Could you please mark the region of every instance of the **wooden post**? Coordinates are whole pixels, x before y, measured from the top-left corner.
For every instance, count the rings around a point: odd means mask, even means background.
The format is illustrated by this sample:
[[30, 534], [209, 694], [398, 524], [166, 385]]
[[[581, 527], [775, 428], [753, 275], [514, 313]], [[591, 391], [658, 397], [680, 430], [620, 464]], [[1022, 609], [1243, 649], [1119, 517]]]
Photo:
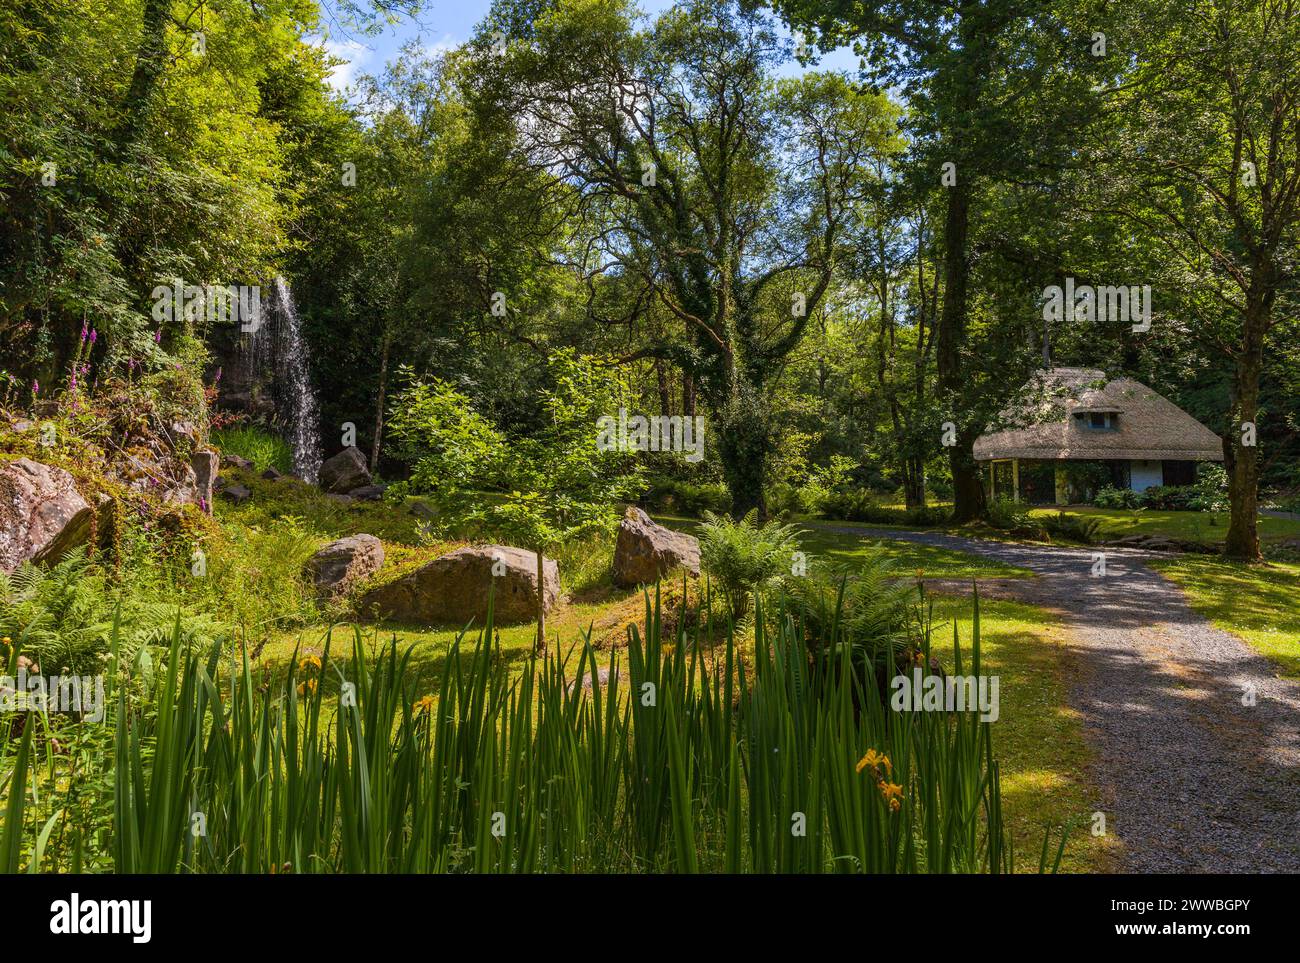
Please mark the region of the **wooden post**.
[[1020, 502], [1019, 472], [1019, 460], [1012, 458], [1012, 464], [1013, 486], [1013, 501]]
[[1069, 490], [1068, 480], [1066, 476], [1063, 463], [1058, 461], [1054, 466], [1054, 474], [1055, 502], [1059, 507], [1068, 504], [1069, 494]]

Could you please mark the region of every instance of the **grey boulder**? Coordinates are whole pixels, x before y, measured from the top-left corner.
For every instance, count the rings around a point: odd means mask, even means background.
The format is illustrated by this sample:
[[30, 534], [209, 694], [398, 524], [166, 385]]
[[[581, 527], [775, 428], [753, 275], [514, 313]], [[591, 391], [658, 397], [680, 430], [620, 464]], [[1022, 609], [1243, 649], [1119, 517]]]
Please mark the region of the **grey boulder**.
[[[537, 601], [537, 555], [533, 552], [511, 546], [488, 545], [461, 548], [438, 558], [394, 581], [369, 590], [359, 602], [364, 613], [405, 622], [464, 624], [473, 619], [481, 624], [486, 616], [489, 594], [493, 595], [494, 621], [501, 625], [535, 620]], [[559, 595], [558, 564], [552, 558], [544, 561], [544, 608], [549, 612]]]
[[383, 564], [385, 555], [381, 540], [373, 535], [361, 533], [330, 542], [315, 553], [306, 565], [305, 570], [319, 596], [328, 597], [346, 593], [362, 580], [379, 571]]
[[630, 507], [619, 524], [613, 562], [613, 579], [616, 585], [624, 587], [653, 583], [675, 569], [683, 568], [697, 576], [700, 570], [699, 542], [695, 537], [666, 528], [656, 523], [640, 508]]
[[365, 457], [355, 446], [350, 446], [322, 463], [318, 476], [318, 484], [323, 491], [347, 494], [358, 488], [371, 484], [371, 477]]
[[73, 477], [63, 469], [20, 458], [0, 465], [0, 569], [10, 573], [27, 561], [55, 561], [71, 549], [88, 542], [96, 510], [77, 490]]

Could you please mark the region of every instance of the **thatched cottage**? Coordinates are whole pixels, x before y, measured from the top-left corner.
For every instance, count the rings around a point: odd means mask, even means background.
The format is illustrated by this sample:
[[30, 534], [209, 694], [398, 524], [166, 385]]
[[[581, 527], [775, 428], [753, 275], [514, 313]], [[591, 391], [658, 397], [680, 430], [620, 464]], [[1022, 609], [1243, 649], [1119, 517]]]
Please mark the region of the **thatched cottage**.
[[974, 456], [985, 468], [986, 489], [990, 498], [1010, 497], [1033, 504], [1065, 504], [1090, 499], [1103, 484], [1140, 491], [1156, 485], [1184, 485], [1194, 482], [1197, 462], [1223, 461], [1221, 440], [1213, 431], [1147, 386], [1126, 377], [1110, 379], [1100, 370], [1056, 367], [1039, 374], [1026, 391], [1037, 400], [1002, 416], [1012, 427], [986, 433], [974, 442]]

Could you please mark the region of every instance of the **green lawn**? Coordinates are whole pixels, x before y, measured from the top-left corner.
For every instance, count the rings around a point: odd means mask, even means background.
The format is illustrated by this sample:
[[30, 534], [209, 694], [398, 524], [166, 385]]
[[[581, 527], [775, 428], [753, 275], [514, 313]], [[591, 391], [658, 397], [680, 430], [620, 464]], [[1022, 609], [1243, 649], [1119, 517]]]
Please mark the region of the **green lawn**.
[[[1227, 514], [1184, 511], [1173, 511], [1106, 509], [1089, 506], [1072, 506], [1062, 509], [1054, 507], [1034, 508], [1031, 513], [1037, 516], [1054, 516], [1058, 511], [1095, 518], [1101, 523], [1101, 537], [1116, 538], [1126, 535], [1160, 536], [1210, 544], [1221, 543], [1225, 536], [1228, 523]], [[1260, 540], [1267, 541], [1300, 536], [1300, 520], [1260, 516], [1259, 521]]]
[[1264, 565], [1240, 565], [1216, 558], [1184, 556], [1153, 563], [1154, 567], [1184, 589], [1194, 609], [1212, 621], [1218, 628], [1234, 633], [1278, 665], [1281, 676], [1300, 679], [1300, 564], [1275, 562]]

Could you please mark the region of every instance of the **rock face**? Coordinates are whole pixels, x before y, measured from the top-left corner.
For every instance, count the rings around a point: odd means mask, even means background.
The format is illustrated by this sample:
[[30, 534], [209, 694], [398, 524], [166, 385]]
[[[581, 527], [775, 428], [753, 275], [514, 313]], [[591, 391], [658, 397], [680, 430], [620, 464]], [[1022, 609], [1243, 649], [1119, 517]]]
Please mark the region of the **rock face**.
[[319, 596], [328, 597], [345, 593], [360, 581], [380, 570], [384, 560], [384, 550], [381, 540], [372, 535], [362, 533], [331, 542], [316, 552], [305, 567], [306, 574], [310, 577]]
[[668, 529], [653, 522], [645, 512], [635, 507], [630, 507], [619, 525], [613, 563], [613, 580], [618, 586], [627, 587], [654, 582], [673, 569], [683, 567], [697, 576], [700, 570], [699, 542], [694, 537]]
[[88, 540], [95, 510], [77, 490], [73, 478], [67, 471], [22, 458], [0, 465], [0, 568], [10, 573], [25, 561], [52, 561]]
[[[462, 548], [440, 557], [395, 581], [378, 587], [365, 594], [360, 603], [363, 612], [407, 622], [463, 624], [474, 618], [481, 625], [487, 613], [489, 591], [493, 591], [495, 623], [503, 624], [533, 621], [536, 611], [537, 587], [536, 577], [537, 561], [535, 552], [509, 546], [489, 545]], [[544, 606], [549, 612], [559, 594], [558, 565], [553, 559], [546, 559], [544, 565]]]
[[368, 485], [372, 482], [365, 457], [355, 446], [350, 446], [322, 463], [318, 476], [319, 485], [324, 492], [348, 493], [357, 488]]

